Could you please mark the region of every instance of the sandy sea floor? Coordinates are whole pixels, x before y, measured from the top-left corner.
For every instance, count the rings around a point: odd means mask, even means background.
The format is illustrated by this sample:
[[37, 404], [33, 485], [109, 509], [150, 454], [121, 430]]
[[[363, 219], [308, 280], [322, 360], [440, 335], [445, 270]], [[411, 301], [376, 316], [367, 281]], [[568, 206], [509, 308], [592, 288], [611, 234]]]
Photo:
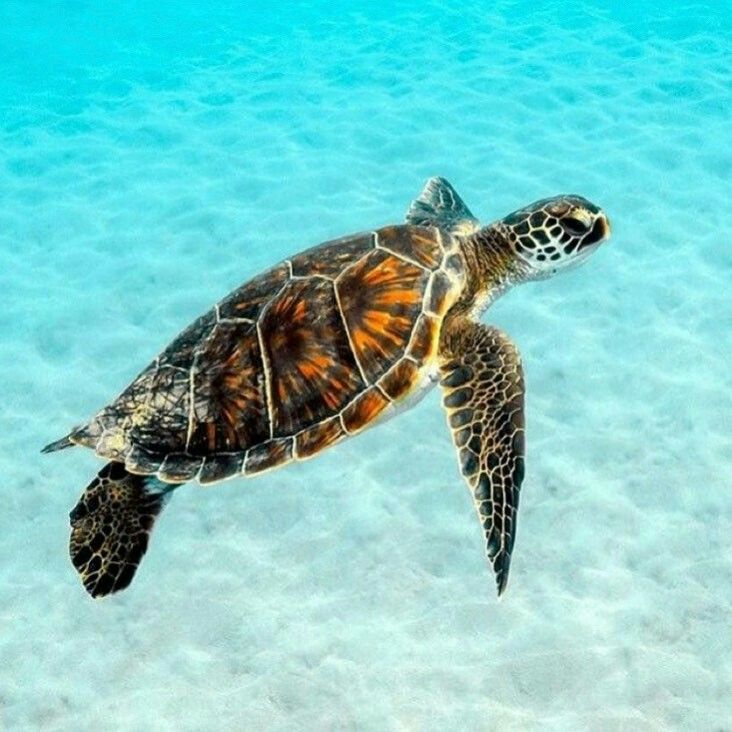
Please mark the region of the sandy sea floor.
[[[732, 730], [732, 499], [729, 191], [731, 178], [732, 29], [729, 3], [636, 3], [625, 11], [598, 2], [484, 3], [396, 2], [388, 8], [340, 2], [322, 6], [183, 2], [94, 10], [92, 4], [5, 1], [0, 8], [0, 290], [0, 470], [3, 476], [0, 554], [0, 728], [10, 730]], [[510, 333], [523, 353], [527, 378], [528, 461], [509, 589], [498, 602], [469, 495], [463, 485], [436, 391], [413, 410], [311, 461], [254, 480], [180, 489], [160, 520], [147, 556], [130, 590], [98, 603], [86, 596], [67, 557], [68, 511], [101, 463], [87, 450], [41, 456], [38, 449], [105, 405], [185, 325], [233, 287], [290, 253], [338, 235], [400, 220], [408, 203], [434, 174], [445, 175], [486, 222], [542, 196], [575, 191], [601, 203], [613, 220], [614, 238], [580, 270], [508, 293], [485, 317]]]

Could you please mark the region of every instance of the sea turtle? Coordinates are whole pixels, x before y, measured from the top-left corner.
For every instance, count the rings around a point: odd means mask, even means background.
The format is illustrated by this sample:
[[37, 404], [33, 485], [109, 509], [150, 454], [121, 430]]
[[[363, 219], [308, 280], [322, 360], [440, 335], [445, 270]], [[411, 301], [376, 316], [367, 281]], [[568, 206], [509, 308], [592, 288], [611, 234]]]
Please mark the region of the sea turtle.
[[482, 228], [447, 180], [433, 177], [407, 211], [406, 222], [329, 241], [294, 256], [243, 284], [188, 327], [108, 406], [65, 437], [44, 448], [44, 453], [81, 444], [108, 460], [71, 512], [70, 555], [87, 591], [94, 597], [109, 594], [128, 586], [146, 549], [153, 523], [175, 488], [192, 479], [202, 484], [261, 473], [294, 460], [305, 459], [409, 405], [439, 382], [462, 473], [468, 484], [484, 534], [486, 553], [495, 573], [499, 595], [505, 589], [515, 534], [519, 492], [524, 474], [524, 383], [519, 352], [504, 333], [477, 320], [499, 295], [516, 283], [545, 278], [585, 259], [610, 235], [609, 221], [601, 209], [578, 195], [563, 195], [538, 201]]

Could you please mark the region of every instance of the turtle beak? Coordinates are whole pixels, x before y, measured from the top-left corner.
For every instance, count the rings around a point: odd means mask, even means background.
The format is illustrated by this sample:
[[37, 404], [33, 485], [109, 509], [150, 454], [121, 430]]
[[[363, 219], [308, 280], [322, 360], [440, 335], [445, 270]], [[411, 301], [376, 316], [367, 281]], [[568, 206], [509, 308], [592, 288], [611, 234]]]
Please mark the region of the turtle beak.
[[602, 221], [603, 231], [603, 239], [606, 240], [610, 238], [612, 232], [609, 218], [603, 213], [600, 220]]
[[594, 247], [607, 240], [611, 234], [611, 229], [609, 220], [604, 212], [600, 212], [595, 221], [590, 231], [585, 235], [580, 244], [577, 251], [588, 249], [590, 247]]

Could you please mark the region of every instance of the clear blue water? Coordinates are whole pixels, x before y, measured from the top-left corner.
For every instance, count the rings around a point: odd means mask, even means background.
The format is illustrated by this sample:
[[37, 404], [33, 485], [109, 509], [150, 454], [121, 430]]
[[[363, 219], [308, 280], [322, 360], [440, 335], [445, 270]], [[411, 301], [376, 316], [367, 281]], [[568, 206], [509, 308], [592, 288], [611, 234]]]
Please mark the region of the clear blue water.
[[[732, 258], [728, 234], [732, 125], [732, 7], [729, 2], [557, 2], [231, 3], [158, 3], [4, 0], [0, 5], [0, 315], [0, 451], [4, 504], [0, 522], [0, 728], [19, 729], [714, 730], [732, 729], [730, 351]], [[163, 517], [131, 589], [100, 603], [86, 597], [67, 558], [67, 513], [99, 464], [87, 450], [40, 457], [38, 449], [104, 405], [190, 320], [233, 287], [281, 257], [333, 236], [399, 220], [427, 176], [446, 175], [482, 220], [496, 218], [538, 197], [576, 191], [602, 204], [614, 223], [614, 239], [583, 267], [560, 278], [521, 287], [497, 303], [485, 316], [509, 332], [523, 353], [528, 381], [528, 466], [509, 590], [497, 602], [470, 500], [460, 478], [436, 392], [408, 413], [309, 462], [254, 480], [182, 489]]]

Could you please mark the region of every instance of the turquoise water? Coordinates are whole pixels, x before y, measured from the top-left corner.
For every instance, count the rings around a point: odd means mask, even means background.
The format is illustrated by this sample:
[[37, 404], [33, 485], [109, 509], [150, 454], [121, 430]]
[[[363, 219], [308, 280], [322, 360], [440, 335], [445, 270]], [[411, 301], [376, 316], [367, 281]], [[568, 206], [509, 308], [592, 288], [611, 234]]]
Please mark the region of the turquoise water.
[[[729, 2], [555, 2], [233, 3], [102, 3], [3, 0], [0, 7], [0, 309], [0, 466], [4, 479], [0, 534], [0, 725], [3, 729], [528, 730], [732, 730], [732, 496], [729, 202], [732, 161], [732, 7]], [[311, 461], [254, 480], [180, 489], [161, 519], [148, 554], [130, 590], [97, 603], [86, 596], [67, 558], [68, 511], [100, 464], [88, 450], [41, 456], [38, 449], [103, 406], [188, 322], [239, 283], [288, 254], [334, 236], [399, 220], [430, 175], [445, 175], [486, 222], [547, 194], [578, 192], [604, 206], [613, 222], [614, 238], [579, 270], [511, 291], [484, 316], [510, 333], [523, 354], [527, 378], [528, 460], [510, 586], [499, 603], [482, 551], [482, 540], [434, 391], [412, 411]]]

